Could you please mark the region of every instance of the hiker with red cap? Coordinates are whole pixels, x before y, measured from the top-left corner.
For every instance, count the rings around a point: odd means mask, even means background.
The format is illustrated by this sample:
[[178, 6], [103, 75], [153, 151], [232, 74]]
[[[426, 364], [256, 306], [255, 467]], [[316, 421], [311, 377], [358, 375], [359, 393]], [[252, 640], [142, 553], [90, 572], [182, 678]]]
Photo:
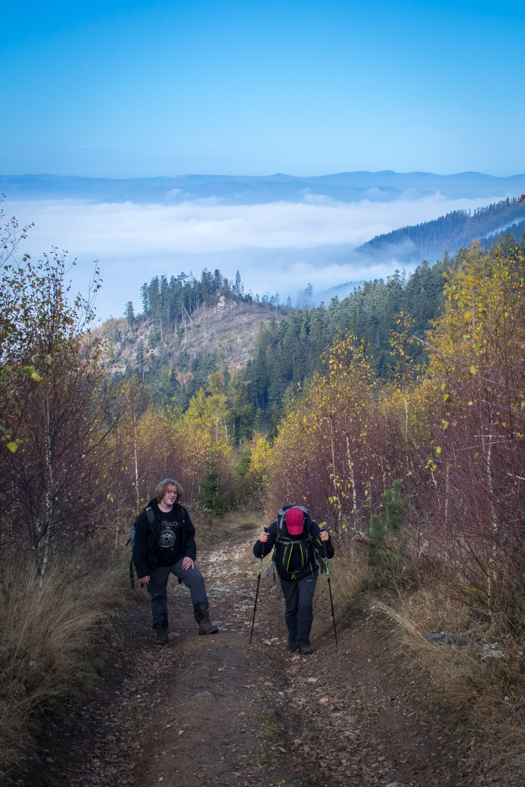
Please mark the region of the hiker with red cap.
[[280, 510], [277, 520], [262, 532], [252, 551], [257, 558], [263, 558], [274, 549], [273, 559], [280, 581], [286, 605], [285, 617], [288, 633], [287, 652], [294, 652], [298, 650], [301, 655], [311, 654], [310, 635], [313, 618], [313, 609], [312, 605], [319, 569], [318, 561], [333, 558], [334, 550], [328, 532], [320, 528], [309, 516], [306, 508], [299, 506], [286, 506]]

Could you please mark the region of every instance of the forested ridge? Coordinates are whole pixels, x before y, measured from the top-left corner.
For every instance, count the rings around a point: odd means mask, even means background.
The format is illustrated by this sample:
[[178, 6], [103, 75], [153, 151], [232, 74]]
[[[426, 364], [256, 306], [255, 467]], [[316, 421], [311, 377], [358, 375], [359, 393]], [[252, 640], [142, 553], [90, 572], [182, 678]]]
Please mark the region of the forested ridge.
[[406, 262], [419, 260], [424, 257], [432, 262], [442, 257], [444, 253], [455, 254], [460, 248], [469, 246], [472, 241], [490, 237], [490, 242], [501, 232], [511, 232], [517, 242], [525, 232], [525, 219], [523, 215], [523, 205], [515, 198], [509, 198], [474, 210], [456, 210], [434, 220], [411, 226], [404, 227], [376, 237], [359, 247], [358, 252], [375, 255], [380, 254], [395, 254], [398, 259]]
[[[260, 304], [262, 308], [279, 303], [279, 296], [271, 296], [246, 293], [238, 270], [234, 282], [229, 282], [217, 268], [213, 273], [204, 268], [199, 279], [181, 272], [178, 276], [157, 276], [141, 287], [141, 297], [144, 316], [152, 320], [162, 334], [163, 330], [176, 330], [179, 325], [185, 325], [193, 312], [200, 307], [215, 305], [218, 298], [243, 302], [250, 304]], [[125, 314], [127, 320], [132, 323], [134, 319], [133, 303], [129, 302], [126, 307]]]
[[[465, 253], [461, 252], [452, 259], [448, 255], [433, 265], [424, 260], [410, 276], [397, 271], [385, 280], [379, 279], [367, 282], [341, 301], [334, 297], [328, 306], [294, 310], [290, 304], [283, 307], [274, 298], [258, 302], [251, 296], [242, 295], [240, 283], [231, 291], [226, 287], [230, 301], [239, 298], [259, 310], [264, 323], [258, 331], [250, 358], [241, 368], [230, 371], [224, 345], [213, 352], [199, 352], [191, 342], [192, 325], [188, 318], [201, 306], [214, 306], [225, 291], [221, 274], [204, 271], [200, 280], [183, 283], [185, 277], [172, 278], [171, 304], [188, 292], [182, 306], [171, 310], [169, 296], [161, 297], [162, 291], [168, 292], [168, 279], [156, 277], [142, 288], [144, 312], [130, 319], [130, 307], [126, 314], [127, 327], [123, 330], [108, 324], [105, 333], [122, 348], [128, 342], [135, 349], [131, 356], [128, 350], [124, 380], [141, 373], [145, 387], [160, 401], [187, 409], [193, 396], [202, 388], [203, 395], [210, 395], [209, 379], [221, 380], [223, 392], [229, 400], [228, 390], [232, 385], [241, 401], [245, 416], [236, 431], [239, 440], [245, 439], [258, 429], [267, 429], [274, 434], [286, 403], [323, 365], [323, 356], [337, 334], [351, 332], [365, 341], [373, 368], [378, 380], [387, 381], [396, 373], [396, 363], [392, 353], [392, 335], [399, 331], [400, 314], [410, 318], [413, 332], [422, 339], [443, 305], [445, 274], [460, 265]], [[406, 351], [411, 363], [426, 365], [428, 358], [424, 342], [410, 344]], [[147, 342], [137, 338], [139, 324], [148, 325]], [[181, 336], [186, 338], [186, 330], [190, 339], [184, 350], [176, 355]], [[230, 418], [230, 432], [234, 422]]]
[[[231, 368], [220, 349], [214, 352], [185, 351], [176, 357], [176, 371], [166, 385], [166, 361], [172, 361], [172, 355], [166, 358], [164, 335], [170, 333], [180, 334], [191, 329], [191, 314], [200, 307], [214, 306], [221, 297], [226, 301], [238, 301], [257, 306], [264, 315], [266, 324], [273, 311], [275, 319], [260, 331], [244, 372], [237, 369], [235, 373], [245, 386], [244, 398], [251, 407], [257, 424], [275, 431], [286, 397], [321, 368], [323, 354], [338, 331], [349, 331], [365, 340], [373, 369], [380, 380], [388, 380], [396, 371], [391, 352], [391, 333], [398, 330], [399, 313], [409, 316], [414, 334], [421, 339], [438, 315], [443, 303], [444, 274], [460, 265], [465, 253], [461, 249], [451, 258], [447, 250], [469, 245], [471, 239], [486, 236], [483, 245], [488, 249], [496, 242], [505, 249], [517, 242], [525, 247], [525, 220], [513, 224], [503, 233], [493, 232], [515, 217], [522, 217], [524, 208], [513, 198], [470, 212], [456, 211], [435, 221], [399, 230], [369, 242], [381, 248], [384, 239], [407, 237], [441, 238], [443, 258], [432, 264], [423, 260], [410, 275], [397, 271], [385, 281], [381, 279], [366, 282], [343, 300], [334, 299], [315, 308], [293, 308], [290, 300], [280, 305], [279, 296], [263, 297], [245, 294], [239, 273], [232, 284], [217, 269], [213, 274], [205, 269], [199, 279], [180, 274], [176, 277], [155, 277], [141, 288], [143, 311], [139, 318], [151, 322], [147, 349], [161, 346], [161, 352], [146, 359], [148, 385], [159, 395], [187, 408], [191, 398], [200, 388], [204, 389], [211, 374], [220, 373], [228, 385]], [[428, 358], [423, 341], [406, 348], [411, 361], [424, 365]], [[128, 304], [125, 317], [131, 327], [135, 321], [132, 304]], [[144, 364], [144, 347], [139, 343], [134, 359]], [[133, 374], [138, 366], [128, 363], [127, 375]], [[444, 242], [444, 231], [447, 238], [456, 238], [452, 243]]]
[[[3, 228], [1, 310], [0, 586], [4, 636], [0, 649], [2, 758], [10, 767], [30, 736], [29, 721], [52, 695], [69, 692], [79, 673], [80, 653], [88, 653], [107, 605], [101, 586], [122, 563], [130, 522], [148, 501], [159, 478], [179, 478], [194, 518], [214, 517], [217, 524], [226, 511], [249, 506], [268, 520], [287, 501], [305, 505], [330, 529], [342, 560], [338, 570], [359, 584], [353, 595], [396, 587], [396, 595], [381, 607], [405, 633], [406, 648], [429, 659], [429, 674], [448, 706], [519, 761], [522, 751], [525, 686], [522, 667], [525, 506], [522, 477], [525, 455], [525, 250], [509, 236], [486, 248], [477, 243], [432, 266], [423, 261], [412, 275], [367, 283], [341, 302], [285, 314], [274, 303], [247, 303], [237, 281], [228, 298], [219, 272], [188, 283], [185, 276], [166, 281], [158, 279], [143, 289], [145, 313], [110, 322], [105, 333], [94, 329], [92, 298], [69, 297], [65, 259], [56, 254], [35, 262], [19, 251], [27, 233], [12, 220]], [[173, 353], [197, 327], [196, 319], [211, 319], [212, 333], [225, 317], [219, 303], [230, 301], [232, 327], [242, 306], [266, 315], [267, 324], [254, 339], [253, 358], [247, 365], [227, 363], [227, 346], [188, 359], [184, 379], [179, 379]], [[426, 632], [468, 632], [468, 649], [445, 659], [429, 650]], [[480, 659], [484, 646], [498, 641], [506, 658]], [[125, 364], [114, 349], [127, 343], [130, 353]], [[16, 620], [33, 620], [22, 638]]]
[[[395, 361], [392, 355], [391, 334], [399, 329], [398, 322], [401, 313], [410, 316], [414, 333], [422, 337], [438, 314], [443, 302], [444, 274], [460, 264], [461, 254], [452, 262], [447, 255], [432, 267], [425, 261], [409, 276], [396, 272], [385, 281], [380, 279], [365, 283], [342, 301], [334, 298], [326, 309], [324, 305], [307, 310], [298, 310], [279, 322], [274, 321], [260, 332], [257, 340], [254, 359], [247, 364], [246, 375], [252, 404], [264, 410], [271, 408], [280, 410], [285, 392], [289, 389], [294, 391], [323, 366], [323, 356], [338, 333], [350, 333], [363, 340], [367, 346], [371, 364], [379, 380], [387, 381], [395, 371]], [[413, 344], [407, 351], [412, 362], [426, 364], [427, 355], [423, 344]]]
[[[261, 300], [244, 295], [240, 276], [232, 289], [217, 270], [212, 274], [204, 270], [200, 279], [155, 277], [142, 288], [144, 311], [136, 316], [129, 303], [124, 321], [109, 320], [99, 333], [112, 343], [112, 379], [126, 381], [138, 376], [146, 394], [161, 405], [187, 410], [196, 394], [207, 399], [219, 386], [225, 399], [222, 427], [235, 436], [238, 446], [260, 429], [274, 435], [288, 401], [323, 365], [323, 357], [337, 333], [351, 332], [365, 341], [378, 380], [388, 381], [396, 371], [391, 346], [392, 334], [399, 330], [400, 315], [410, 315], [414, 332], [422, 338], [443, 304], [444, 274], [460, 263], [460, 254], [451, 261], [448, 255], [431, 267], [425, 260], [410, 276], [396, 272], [385, 281], [380, 279], [368, 282], [341, 301], [334, 297], [327, 307], [293, 309], [290, 304], [283, 306], [274, 298]], [[235, 355], [242, 333], [239, 317], [242, 313], [252, 327], [252, 334], [244, 355]], [[406, 350], [411, 361], [423, 365], [428, 361], [423, 342], [411, 344]], [[235, 320], [230, 332], [222, 334], [229, 318]], [[203, 347], [203, 334], [206, 339], [225, 336]]]

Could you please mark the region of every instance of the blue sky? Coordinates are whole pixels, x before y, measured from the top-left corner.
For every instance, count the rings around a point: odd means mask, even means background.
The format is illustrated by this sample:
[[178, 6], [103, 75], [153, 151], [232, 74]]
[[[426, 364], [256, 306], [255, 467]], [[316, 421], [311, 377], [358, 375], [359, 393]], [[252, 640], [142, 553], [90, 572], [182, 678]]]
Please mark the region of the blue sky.
[[501, 176], [525, 172], [524, 76], [525, 4], [521, 2], [341, 2], [321, 0], [253, 2], [225, 0], [189, 0], [185, 2], [120, 2], [30, 3], [4, 4], [2, 15], [3, 38], [1, 54], [3, 119], [0, 128], [0, 172], [8, 174], [43, 173], [114, 177], [174, 175], [188, 172], [258, 174], [280, 171], [304, 175], [365, 169], [448, 173], [475, 170]]

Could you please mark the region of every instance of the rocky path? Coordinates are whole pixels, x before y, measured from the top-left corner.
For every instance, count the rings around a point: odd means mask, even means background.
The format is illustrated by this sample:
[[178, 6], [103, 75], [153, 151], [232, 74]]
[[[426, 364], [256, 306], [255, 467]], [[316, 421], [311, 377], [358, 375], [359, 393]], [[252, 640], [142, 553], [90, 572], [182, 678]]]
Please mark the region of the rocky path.
[[42, 755], [37, 753], [18, 783], [38, 787], [139, 785], [143, 787], [293, 787], [327, 785], [429, 787], [433, 785], [498, 785], [495, 776], [482, 770], [477, 739], [468, 730], [457, 730], [438, 707], [433, 708], [416, 672], [394, 648], [387, 628], [373, 613], [346, 618], [339, 613], [339, 648], [335, 649], [324, 576], [319, 579], [313, 635], [314, 656], [307, 657], [285, 654], [286, 634], [279, 586], [263, 575], [254, 642], [249, 642], [257, 566], [250, 549], [257, 534], [243, 532], [230, 537], [223, 545], [202, 552], [199, 564], [205, 576], [210, 597], [212, 617], [220, 627], [220, 634], [199, 638], [187, 589], [175, 583], [170, 592], [171, 633], [167, 647], [154, 647], [147, 604], [125, 612], [111, 658], [89, 701], [70, 705], [53, 726]]

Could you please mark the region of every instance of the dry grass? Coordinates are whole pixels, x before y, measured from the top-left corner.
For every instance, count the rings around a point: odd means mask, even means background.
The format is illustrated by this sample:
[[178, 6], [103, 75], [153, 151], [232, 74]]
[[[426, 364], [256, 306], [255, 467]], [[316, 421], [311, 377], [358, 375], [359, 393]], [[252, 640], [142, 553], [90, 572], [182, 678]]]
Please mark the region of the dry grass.
[[334, 596], [337, 592], [338, 605], [345, 606], [355, 605], [360, 595], [371, 583], [373, 578], [364, 553], [360, 548], [350, 545], [344, 548], [336, 547], [336, 553], [329, 566]]
[[[357, 608], [361, 601], [363, 591], [369, 586], [372, 580], [371, 572], [362, 551], [350, 545], [343, 549], [336, 546], [335, 556], [329, 563], [330, 576], [336, 623], [338, 627], [344, 627], [352, 610]], [[314, 608], [317, 616], [323, 615], [331, 627], [331, 611], [328, 584], [324, 573], [318, 579], [314, 601]]]
[[[417, 592], [403, 597], [394, 606], [375, 601], [376, 607], [384, 612], [396, 625], [395, 629], [402, 648], [422, 669], [437, 698], [452, 710], [457, 719], [476, 728], [481, 734], [485, 761], [505, 767], [509, 779], [518, 778], [518, 782], [525, 766], [525, 694], [524, 645], [520, 637], [473, 616], [468, 606], [452, 598], [445, 588], [438, 585], [420, 588]], [[470, 638], [470, 644], [464, 647], [432, 644], [424, 636], [434, 630], [461, 634]], [[496, 642], [505, 656], [483, 658], [483, 645]]]
[[22, 758], [27, 747], [31, 745], [43, 711], [49, 708], [52, 702], [77, 690], [85, 689], [95, 673], [108, 614], [123, 598], [122, 576], [126, 574], [122, 561], [110, 567], [96, 555], [73, 556], [66, 564], [52, 566], [42, 582], [32, 561], [3, 563], [0, 588], [0, 718], [0, 777], [5, 777]]

